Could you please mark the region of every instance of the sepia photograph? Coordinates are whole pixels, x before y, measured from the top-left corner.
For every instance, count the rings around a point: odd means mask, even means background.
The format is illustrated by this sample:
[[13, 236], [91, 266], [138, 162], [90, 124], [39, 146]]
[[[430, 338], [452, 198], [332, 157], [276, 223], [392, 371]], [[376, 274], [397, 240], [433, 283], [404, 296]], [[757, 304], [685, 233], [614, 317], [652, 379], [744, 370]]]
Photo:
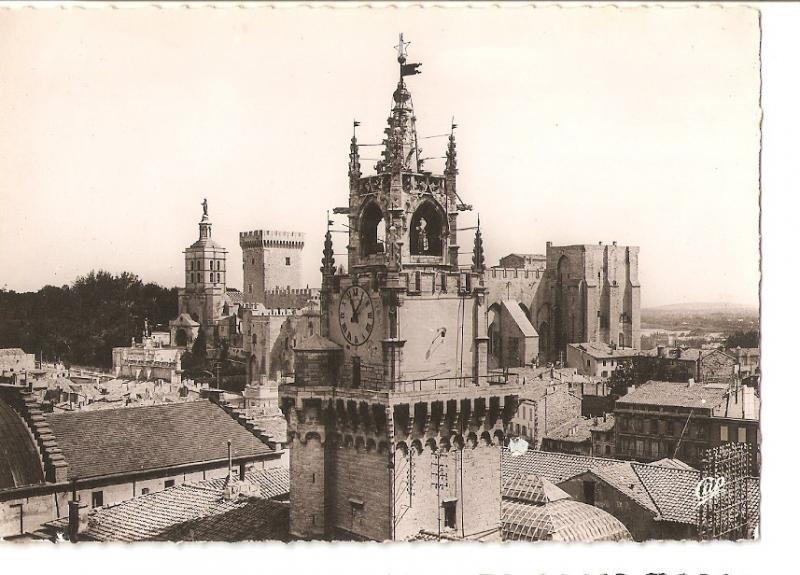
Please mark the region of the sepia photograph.
[[162, 542], [363, 542], [554, 543], [755, 542], [761, 538], [761, 12], [754, 6], [511, 5], [452, 8], [331, 5], [74, 5], [0, 8], [0, 499], [0, 545]]

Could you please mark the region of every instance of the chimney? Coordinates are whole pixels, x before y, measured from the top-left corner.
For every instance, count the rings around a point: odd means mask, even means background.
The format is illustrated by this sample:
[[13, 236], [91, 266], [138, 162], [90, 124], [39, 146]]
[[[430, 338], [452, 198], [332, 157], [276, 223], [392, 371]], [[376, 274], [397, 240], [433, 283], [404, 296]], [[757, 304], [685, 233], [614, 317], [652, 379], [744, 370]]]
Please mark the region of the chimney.
[[241, 481], [245, 481], [246, 471], [246, 465], [244, 461], [242, 461], [239, 465], [239, 480]]
[[231, 441], [229, 440], [227, 441], [228, 459], [228, 477], [232, 479], [232, 456]]
[[68, 502], [68, 530], [67, 535], [69, 540], [74, 543], [78, 541], [78, 537], [80, 533], [84, 532], [88, 523], [87, 519], [88, 513], [88, 506], [76, 499], [74, 499]]
[[605, 412], [603, 415], [603, 421], [606, 422], [607, 420], [607, 415]]

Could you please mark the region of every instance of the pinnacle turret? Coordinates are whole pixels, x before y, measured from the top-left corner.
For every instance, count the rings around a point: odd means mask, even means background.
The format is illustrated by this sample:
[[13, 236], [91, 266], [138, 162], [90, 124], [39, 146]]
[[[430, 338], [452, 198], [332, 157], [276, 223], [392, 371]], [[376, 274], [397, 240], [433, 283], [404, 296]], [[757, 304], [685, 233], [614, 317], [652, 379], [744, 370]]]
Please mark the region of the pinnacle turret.
[[473, 261], [472, 271], [478, 273], [483, 273], [485, 270], [485, 261], [483, 243], [480, 227], [480, 219], [478, 215], [478, 221], [477, 228], [474, 239], [474, 245], [472, 263]]
[[351, 139], [350, 152], [349, 171], [348, 169], [349, 177], [351, 182], [357, 181], [361, 176], [361, 171], [359, 151], [355, 128], [360, 125], [360, 122], [354, 120], [353, 125], [353, 135]]
[[328, 223], [324, 243], [323, 256], [321, 263], [323, 264], [320, 270], [323, 276], [323, 282], [333, 276], [335, 271], [335, 260], [333, 256], [332, 238], [330, 229], [331, 221], [328, 215]]
[[449, 137], [446, 155], [445, 170], [445, 174], [450, 175], [454, 175], [458, 173], [457, 164], [457, 156], [456, 143], [454, 134], [455, 124], [452, 124], [451, 131]]

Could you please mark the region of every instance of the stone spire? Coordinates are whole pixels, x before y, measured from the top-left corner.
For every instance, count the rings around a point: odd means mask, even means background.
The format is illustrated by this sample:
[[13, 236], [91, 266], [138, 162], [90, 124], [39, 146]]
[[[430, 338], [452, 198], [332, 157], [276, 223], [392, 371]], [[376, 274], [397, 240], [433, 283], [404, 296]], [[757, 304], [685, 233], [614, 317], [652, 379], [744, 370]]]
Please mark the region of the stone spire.
[[483, 273], [485, 270], [485, 262], [482, 235], [480, 229], [480, 219], [478, 215], [478, 221], [477, 228], [474, 239], [474, 245], [472, 263], [473, 261], [472, 271], [478, 273]]
[[350, 146], [349, 176], [351, 183], [358, 180], [361, 176], [359, 152], [356, 135], [356, 127], [360, 125], [360, 122], [354, 120], [353, 125], [353, 134]]

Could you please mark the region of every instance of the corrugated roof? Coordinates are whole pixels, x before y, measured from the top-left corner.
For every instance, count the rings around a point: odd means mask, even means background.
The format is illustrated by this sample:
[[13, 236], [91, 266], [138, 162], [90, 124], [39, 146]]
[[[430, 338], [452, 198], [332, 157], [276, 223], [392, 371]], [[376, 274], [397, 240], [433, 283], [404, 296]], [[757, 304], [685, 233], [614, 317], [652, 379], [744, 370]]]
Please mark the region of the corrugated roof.
[[157, 405], [55, 414], [45, 416], [67, 461], [69, 479], [85, 478], [212, 461], [227, 459], [227, 441], [231, 440], [233, 457], [256, 457], [275, 452], [218, 405], [206, 400]]

